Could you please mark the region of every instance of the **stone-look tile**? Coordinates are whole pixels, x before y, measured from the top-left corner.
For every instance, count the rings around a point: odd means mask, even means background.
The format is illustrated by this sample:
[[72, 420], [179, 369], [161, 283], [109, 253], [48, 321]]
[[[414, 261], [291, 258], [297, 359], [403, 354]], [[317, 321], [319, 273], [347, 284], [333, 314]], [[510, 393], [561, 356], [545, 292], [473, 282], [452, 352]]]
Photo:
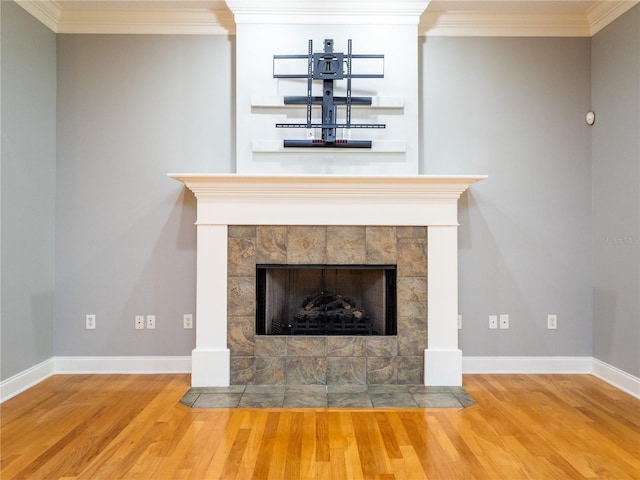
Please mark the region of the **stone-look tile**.
[[286, 382], [286, 369], [287, 367], [285, 357], [257, 357], [255, 361], [255, 383], [261, 385], [284, 385]]
[[365, 231], [365, 226], [328, 226], [326, 232], [327, 237], [326, 244], [326, 263], [331, 264], [366, 264]]
[[370, 393], [371, 400], [375, 408], [417, 408], [418, 406], [412, 395], [408, 393], [382, 393], [376, 394]]
[[426, 318], [427, 312], [426, 304], [427, 300], [427, 279], [414, 277], [399, 277], [397, 280], [397, 295], [398, 317], [403, 317]]
[[[393, 336], [367, 336], [366, 339], [366, 352], [368, 357], [395, 357], [398, 353], [398, 344], [397, 337]], [[381, 382], [372, 382], [376, 384]]]
[[366, 356], [366, 337], [362, 336], [329, 336], [327, 339], [327, 356], [335, 357], [342, 356], [348, 356], [352, 357], [361, 356]]
[[285, 408], [320, 408], [327, 407], [327, 393], [325, 385], [305, 385], [303, 386], [297, 385], [295, 386], [287, 386], [285, 394], [284, 405]]
[[281, 336], [269, 336], [257, 335], [255, 338], [255, 346], [254, 348], [256, 357], [271, 357], [286, 356], [287, 352], [287, 337]]
[[398, 384], [413, 385], [421, 384], [424, 380], [423, 356], [400, 356], [396, 357], [397, 381]]
[[193, 391], [190, 390], [181, 398], [180, 403], [189, 407], [192, 407], [195, 402], [198, 398], [200, 396], [201, 392]]
[[453, 394], [447, 393], [425, 393], [423, 394], [411, 394], [419, 407], [424, 408], [462, 408], [461, 404]]
[[399, 277], [426, 277], [427, 273], [427, 259], [426, 240], [419, 238], [400, 238], [398, 241], [397, 266]]
[[255, 371], [254, 367], [255, 361], [255, 357], [231, 357], [230, 362], [230, 383], [233, 385], [244, 385], [253, 384], [255, 381]]
[[326, 386], [328, 394], [352, 394], [367, 393], [369, 386], [365, 384], [363, 385], [335, 385], [329, 384]]
[[366, 248], [367, 264], [397, 264], [397, 258], [396, 227], [386, 227], [372, 226], [366, 228]]
[[249, 276], [255, 276], [256, 253], [255, 244], [255, 238], [228, 238], [228, 276], [234, 277]]
[[328, 407], [337, 408], [371, 408], [373, 405], [370, 396], [366, 393], [328, 393]]
[[337, 385], [366, 384], [366, 357], [327, 357], [327, 364], [326, 383], [329, 385]]
[[236, 408], [243, 394], [206, 393], [202, 393], [193, 404], [192, 408]]
[[256, 263], [283, 264], [287, 263], [287, 226], [258, 226], [256, 232]]
[[227, 315], [230, 317], [242, 317], [255, 316], [255, 278], [251, 277], [228, 277], [228, 296]]
[[310, 384], [322, 385], [326, 384], [326, 357], [286, 357], [286, 381], [288, 385], [312, 385]]
[[287, 355], [293, 357], [301, 356], [314, 357], [322, 357], [326, 356], [327, 350], [327, 337], [321, 336], [312, 336], [308, 337], [302, 336], [289, 336], [287, 339]]
[[467, 392], [465, 391], [462, 393], [455, 393], [453, 394], [459, 402], [461, 406], [465, 408], [472, 405], [476, 403], [475, 399]]
[[252, 317], [229, 317], [228, 326], [228, 346], [231, 356], [254, 356], [255, 330], [255, 319]]
[[285, 388], [285, 395], [315, 395], [313, 394], [321, 395], [327, 392], [327, 385], [286, 385]]
[[279, 394], [284, 395], [286, 387], [285, 385], [247, 385], [244, 393], [261, 394]]
[[411, 393], [440, 393], [459, 394], [463, 394], [467, 392], [463, 387], [457, 386], [436, 386], [418, 385], [408, 386], [408, 391]]
[[289, 226], [287, 230], [287, 264], [322, 264], [326, 263], [326, 226]]
[[427, 323], [426, 318], [401, 317], [397, 319], [398, 341], [398, 354], [407, 356], [416, 355], [424, 355], [424, 351], [427, 347], [426, 338], [426, 331]]
[[421, 238], [426, 240], [427, 236], [427, 227], [423, 226], [397, 226], [396, 229], [396, 234], [398, 239], [403, 238]]
[[228, 386], [220, 386], [198, 387], [194, 387], [193, 391], [199, 391], [199, 393], [238, 393], [243, 394], [247, 386], [244, 385], [232, 385]]
[[282, 408], [284, 404], [284, 392], [282, 393], [245, 393], [239, 402], [238, 407], [241, 408]]
[[410, 387], [406, 385], [401, 385], [379, 384], [373, 384], [368, 386], [368, 392], [373, 395], [374, 394], [379, 394], [383, 393], [392, 394], [403, 394], [410, 393], [409, 389]]
[[254, 238], [256, 235], [256, 226], [249, 226], [230, 225], [228, 228], [228, 238]]
[[393, 357], [367, 357], [367, 384], [397, 384], [397, 373], [396, 364]]

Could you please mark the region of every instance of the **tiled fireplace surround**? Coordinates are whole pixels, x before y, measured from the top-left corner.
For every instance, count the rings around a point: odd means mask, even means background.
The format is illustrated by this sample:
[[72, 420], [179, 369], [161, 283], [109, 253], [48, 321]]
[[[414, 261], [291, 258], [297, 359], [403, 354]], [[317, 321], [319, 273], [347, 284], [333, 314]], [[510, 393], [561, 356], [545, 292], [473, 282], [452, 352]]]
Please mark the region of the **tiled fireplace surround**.
[[[364, 226], [228, 226], [228, 343], [231, 357], [230, 384], [421, 384], [423, 380], [423, 357], [427, 342], [427, 243], [426, 227]], [[255, 335], [255, 263], [278, 264], [330, 264], [343, 265], [366, 264], [397, 264], [397, 336], [289, 336]]]
[[[485, 176], [432, 176], [422, 175], [388, 176], [192, 174], [169, 174], [194, 192], [198, 202], [197, 235], [196, 345], [192, 355], [192, 386], [199, 387], [239, 384], [381, 383], [459, 386], [462, 382], [462, 352], [458, 349], [457, 314], [457, 200], [466, 189]], [[396, 263], [398, 267], [398, 335], [374, 337], [255, 337], [255, 263], [282, 263]]]

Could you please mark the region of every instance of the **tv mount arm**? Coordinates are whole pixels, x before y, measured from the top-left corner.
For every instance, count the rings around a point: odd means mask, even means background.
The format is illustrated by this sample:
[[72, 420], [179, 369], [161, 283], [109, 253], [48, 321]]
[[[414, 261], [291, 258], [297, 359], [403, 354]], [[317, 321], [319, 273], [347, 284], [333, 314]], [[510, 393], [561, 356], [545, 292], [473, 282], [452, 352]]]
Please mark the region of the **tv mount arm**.
[[[303, 128], [307, 129], [320, 128], [322, 132], [321, 139], [284, 140], [284, 147], [318, 147], [371, 148], [372, 144], [371, 140], [351, 140], [350, 138], [338, 139], [336, 133], [337, 128], [347, 129], [347, 134], [351, 128], [385, 128], [386, 124], [351, 124], [351, 106], [356, 105], [372, 105], [371, 97], [352, 96], [351, 82], [355, 78], [383, 78], [385, 74], [352, 74], [352, 59], [384, 59], [384, 55], [375, 54], [371, 55], [352, 55], [352, 40], [348, 39], [348, 49], [347, 54], [333, 51], [333, 39], [324, 39], [324, 51], [313, 53], [313, 41], [308, 41], [308, 55], [274, 55], [274, 78], [307, 78], [307, 96], [284, 96], [284, 105], [306, 105], [306, 123], [277, 123], [275, 128]], [[275, 68], [276, 60], [295, 59], [307, 58], [307, 72], [298, 74], [275, 74]], [[334, 97], [334, 81], [346, 79], [347, 83], [346, 97]], [[321, 105], [322, 111], [321, 124], [311, 123], [312, 109], [313, 105]], [[312, 91], [313, 80], [322, 80], [323, 87], [322, 96], [313, 96]], [[346, 123], [337, 123], [337, 106], [346, 106]]]

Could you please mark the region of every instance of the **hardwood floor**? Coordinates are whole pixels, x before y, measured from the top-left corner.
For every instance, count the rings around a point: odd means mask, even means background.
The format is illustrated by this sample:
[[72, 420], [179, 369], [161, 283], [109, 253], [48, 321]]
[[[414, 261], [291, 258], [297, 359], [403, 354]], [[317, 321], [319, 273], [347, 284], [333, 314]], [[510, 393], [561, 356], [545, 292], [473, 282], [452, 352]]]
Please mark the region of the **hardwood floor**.
[[640, 479], [640, 401], [589, 375], [465, 375], [464, 385], [478, 403], [465, 409], [207, 409], [191, 409], [177, 402], [189, 388], [189, 375], [58, 375], [47, 380], [1, 405], [1, 479], [132, 479], [153, 480], [176, 479], [338, 479], [414, 480], [423, 479]]

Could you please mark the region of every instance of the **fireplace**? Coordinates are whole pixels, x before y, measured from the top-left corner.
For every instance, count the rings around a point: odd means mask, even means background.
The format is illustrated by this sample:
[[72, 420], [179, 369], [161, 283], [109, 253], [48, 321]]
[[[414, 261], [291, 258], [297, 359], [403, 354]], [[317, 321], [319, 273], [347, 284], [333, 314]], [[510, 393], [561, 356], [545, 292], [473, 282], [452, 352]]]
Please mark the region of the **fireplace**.
[[[231, 384], [233, 363], [237, 383], [251, 377], [254, 383], [274, 382], [271, 368], [297, 364], [302, 369], [322, 368], [329, 375], [350, 368], [340, 357], [356, 350], [358, 361], [369, 366], [370, 383], [384, 383], [385, 377], [397, 383], [415, 381], [413, 375], [418, 369], [420, 384], [444, 385], [462, 385], [462, 352], [458, 349], [457, 308], [457, 203], [460, 196], [470, 185], [487, 176], [445, 176], [421, 175], [387, 176], [191, 174], [169, 174], [194, 192], [198, 203], [197, 230], [196, 346], [192, 354], [192, 386], [223, 386]], [[255, 330], [255, 306], [255, 280], [255, 267], [257, 263], [314, 264], [398, 264], [398, 334], [394, 336], [360, 336], [348, 346], [343, 336], [281, 336], [255, 335], [253, 345], [245, 343], [246, 355], [233, 355], [235, 337]], [[421, 277], [403, 273], [400, 262], [388, 259], [408, 250], [400, 245], [424, 234], [426, 241], [426, 273]], [[419, 355], [390, 355], [399, 349], [407, 330], [400, 326], [403, 318], [418, 319], [425, 329], [426, 346]], [[406, 256], [410, 268], [415, 267], [414, 252]], [[406, 372], [412, 372], [410, 380], [403, 376]], [[334, 215], [338, 205], [342, 215]], [[361, 239], [365, 241], [352, 241], [354, 235]]]
[[256, 269], [256, 335], [397, 335], [396, 308], [396, 265], [307, 265], [257, 264]]

